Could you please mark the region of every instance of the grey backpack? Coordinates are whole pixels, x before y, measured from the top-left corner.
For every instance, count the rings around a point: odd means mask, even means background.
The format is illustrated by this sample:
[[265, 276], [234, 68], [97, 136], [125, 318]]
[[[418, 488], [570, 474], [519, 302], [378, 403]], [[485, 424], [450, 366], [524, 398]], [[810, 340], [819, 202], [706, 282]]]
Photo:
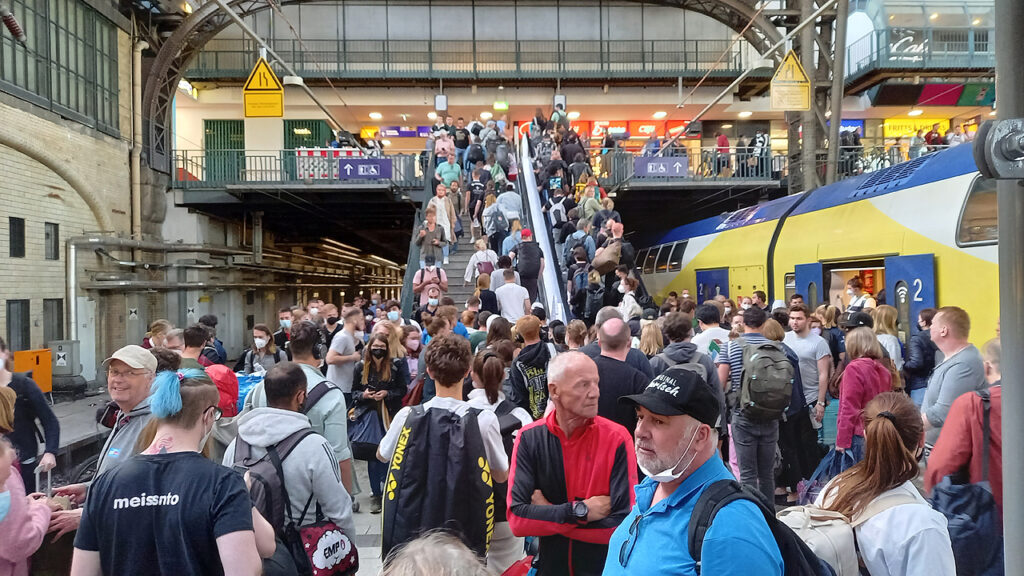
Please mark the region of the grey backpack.
[[794, 369], [781, 343], [773, 341], [750, 343], [741, 338], [743, 349], [739, 406], [742, 415], [752, 420], [768, 421], [781, 419], [791, 401], [794, 378]]

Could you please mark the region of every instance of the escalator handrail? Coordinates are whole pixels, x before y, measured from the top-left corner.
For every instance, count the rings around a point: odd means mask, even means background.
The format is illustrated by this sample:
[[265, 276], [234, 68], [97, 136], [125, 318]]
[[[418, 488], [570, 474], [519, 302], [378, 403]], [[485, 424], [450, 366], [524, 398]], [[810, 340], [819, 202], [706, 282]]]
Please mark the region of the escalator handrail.
[[558, 320], [567, 323], [570, 317], [565, 299], [565, 287], [563, 282], [558, 258], [545, 216], [540, 205], [536, 179], [533, 172], [528, 137], [523, 135], [520, 144], [520, 157], [518, 185], [524, 208], [525, 215], [528, 219], [536, 242], [540, 243], [543, 251], [547, 256], [539, 285], [539, 297], [544, 304], [549, 321]]
[[415, 212], [405, 273], [403, 280], [403, 286], [401, 296], [401, 306], [403, 318], [411, 318], [416, 307], [413, 290], [413, 279], [419, 268], [420, 247], [416, 244], [417, 236], [416, 231], [425, 218], [426, 209], [434, 193], [435, 156], [432, 151], [428, 156], [427, 164], [424, 170], [424, 197], [420, 205]]

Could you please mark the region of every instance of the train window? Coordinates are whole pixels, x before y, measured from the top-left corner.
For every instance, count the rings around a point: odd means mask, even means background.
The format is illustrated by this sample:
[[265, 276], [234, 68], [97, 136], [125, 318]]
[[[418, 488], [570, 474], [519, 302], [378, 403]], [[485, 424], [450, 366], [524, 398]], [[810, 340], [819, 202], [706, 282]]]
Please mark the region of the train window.
[[997, 243], [998, 233], [998, 216], [996, 186], [996, 181], [979, 176], [974, 181], [961, 211], [958, 225], [957, 240], [958, 246], [967, 246], [993, 244]]
[[669, 260], [669, 270], [673, 272], [679, 272], [682, 268], [682, 260], [687, 243], [686, 241], [680, 241], [675, 244], [671, 252]]
[[649, 274], [654, 273], [655, 263], [660, 247], [652, 247], [648, 253], [644, 261], [643, 268], [643, 274]]
[[635, 262], [636, 267], [641, 274], [643, 270], [643, 265], [646, 259], [648, 251], [651, 249], [645, 248], [640, 250], [637, 254]]
[[672, 245], [665, 245], [660, 251], [656, 262], [656, 272], [660, 273], [668, 271], [668, 262], [670, 254], [672, 250]]

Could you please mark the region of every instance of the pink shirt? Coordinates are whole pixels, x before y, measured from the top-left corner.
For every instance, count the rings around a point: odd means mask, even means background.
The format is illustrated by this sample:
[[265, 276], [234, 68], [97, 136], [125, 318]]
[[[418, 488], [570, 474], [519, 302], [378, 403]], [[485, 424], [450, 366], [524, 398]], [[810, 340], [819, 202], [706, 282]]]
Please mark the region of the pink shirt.
[[892, 390], [891, 373], [881, 362], [870, 358], [859, 358], [850, 362], [843, 372], [840, 388], [840, 404], [837, 422], [836, 447], [847, 449], [851, 447], [853, 435], [864, 437], [864, 426], [862, 411], [868, 402], [880, 393]]
[[5, 491], [11, 491], [11, 503], [9, 512], [0, 525], [0, 576], [29, 576], [29, 558], [41, 546], [50, 522], [51, 512], [47, 506], [35, 504], [30, 506], [26, 498], [25, 488], [20, 475], [16, 469], [12, 469], [11, 474], [4, 486]]

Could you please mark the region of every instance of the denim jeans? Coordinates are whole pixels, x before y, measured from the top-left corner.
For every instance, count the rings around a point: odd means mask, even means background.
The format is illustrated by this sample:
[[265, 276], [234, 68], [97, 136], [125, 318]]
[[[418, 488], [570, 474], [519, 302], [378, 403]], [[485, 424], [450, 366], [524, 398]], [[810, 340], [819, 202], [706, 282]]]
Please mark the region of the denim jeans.
[[389, 465], [376, 459], [367, 461], [367, 469], [372, 495], [377, 496], [381, 496], [384, 482], [385, 481]]
[[910, 390], [908, 393], [917, 408], [921, 408], [927, 389], [927, 387], [923, 387], [914, 390]]
[[734, 414], [731, 428], [734, 445], [740, 470], [740, 482], [762, 492], [769, 501], [773, 501], [775, 488], [774, 475], [774, 460], [779, 437], [779, 421], [760, 422], [748, 419], [739, 414]]

